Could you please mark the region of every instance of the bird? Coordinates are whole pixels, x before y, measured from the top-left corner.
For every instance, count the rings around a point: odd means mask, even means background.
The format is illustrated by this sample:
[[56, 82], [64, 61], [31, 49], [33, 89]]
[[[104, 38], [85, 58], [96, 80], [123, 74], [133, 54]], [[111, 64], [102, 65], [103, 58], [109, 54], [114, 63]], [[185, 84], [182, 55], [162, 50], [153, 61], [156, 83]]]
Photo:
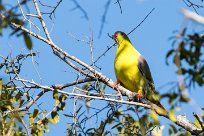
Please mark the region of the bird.
[[160, 105], [158, 92], [156, 92], [153, 79], [150, 70], [149, 66], [147, 62], [143, 56], [135, 49], [127, 35], [124, 32], [120, 31], [116, 31], [112, 37], [115, 41], [116, 45], [116, 53], [114, 63], [114, 69], [117, 81], [112, 84], [113, 89], [116, 85], [120, 84], [121, 85], [130, 91], [135, 93], [138, 99], [139, 102], [143, 96], [146, 98], [151, 102], [159, 106], [164, 109], [164, 108], [161, 104]]

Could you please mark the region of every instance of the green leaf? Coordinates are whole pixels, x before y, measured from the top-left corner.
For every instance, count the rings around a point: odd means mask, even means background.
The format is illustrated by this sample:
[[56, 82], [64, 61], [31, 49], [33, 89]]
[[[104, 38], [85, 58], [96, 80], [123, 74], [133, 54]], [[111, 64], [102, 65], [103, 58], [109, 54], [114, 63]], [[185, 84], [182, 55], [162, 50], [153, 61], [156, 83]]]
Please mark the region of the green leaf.
[[172, 129], [175, 135], [178, 131], [177, 129], [173, 124], [169, 124]]
[[186, 95], [181, 95], [180, 100], [178, 101], [183, 102], [189, 102], [190, 101], [190, 97], [189, 99]]
[[20, 91], [16, 94], [16, 96], [15, 97], [17, 102], [20, 98], [21, 98], [22, 94]]
[[0, 77], [0, 101], [1, 99], [2, 90], [3, 82], [1, 78]]
[[6, 70], [5, 68], [5, 73], [8, 74], [10, 72], [8, 68]]
[[169, 117], [171, 121], [172, 120], [174, 122], [176, 122], [176, 117], [174, 113], [174, 109], [172, 108], [169, 113]]
[[34, 109], [33, 113], [33, 117], [34, 119], [38, 116], [39, 112], [38, 109]]
[[27, 49], [31, 50], [32, 48], [32, 42], [30, 37], [28, 33], [24, 32], [23, 34], [25, 43], [27, 48]]
[[48, 132], [49, 132], [48, 123], [48, 119], [46, 118], [42, 120], [42, 122], [44, 129]]
[[51, 124], [55, 124], [59, 122], [59, 116], [57, 112], [55, 111], [54, 110], [51, 114], [51, 118], [48, 119], [48, 120]]
[[166, 58], [166, 64], [169, 65], [168, 60], [168, 59], [173, 52], [176, 52], [174, 51], [176, 50], [172, 49], [167, 53]]
[[59, 105], [59, 101], [58, 92], [59, 91], [55, 90], [53, 92], [53, 99], [55, 99], [55, 106], [57, 107]]
[[194, 117], [195, 123], [194, 123], [199, 129], [203, 129], [202, 128], [198, 120], [196, 120], [198, 119]]
[[30, 114], [29, 116], [29, 120], [28, 120], [30, 125], [33, 124], [34, 121], [33, 114]]
[[74, 116], [66, 114], [62, 114], [67, 117], [73, 118]]
[[82, 107], [81, 105], [78, 110], [75, 112], [78, 114]]
[[66, 105], [65, 101], [67, 98], [67, 96], [63, 94], [62, 93], [59, 97], [60, 106], [58, 107], [59, 109], [57, 110], [63, 111], [65, 109], [65, 105]]
[[159, 120], [157, 115], [155, 111], [152, 110], [150, 114], [150, 117], [154, 120], [157, 125], [159, 121]]
[[84, 90], [88, 90], [89, 86], [90, 88], [91, 82], [88, 82], [82, 86], [83, 91]]
[[112, 127], [110, 128], [113, 129], [117, 128], [121, 125], [123, 124], [119, 122], [119, 123], [115, 125]]

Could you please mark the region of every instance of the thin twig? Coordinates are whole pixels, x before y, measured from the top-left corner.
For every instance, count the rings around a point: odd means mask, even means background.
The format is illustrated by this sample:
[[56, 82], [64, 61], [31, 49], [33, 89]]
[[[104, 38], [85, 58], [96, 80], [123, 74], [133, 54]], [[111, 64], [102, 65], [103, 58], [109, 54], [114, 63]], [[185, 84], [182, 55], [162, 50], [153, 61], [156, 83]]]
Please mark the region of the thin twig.
[[93, 50], [93, 32], [91, 32], [91, 34], [89, 38], [89, 44], [91, 57], [92, 65], [90, 65], [94, 67], [95, 65], [94, 61], [95, 63], [94, 59]]
[[53, 15], [55, 19], [55, 12], [57, 8], [58, 8], [62, 1], [63, 0], [59, 0], [56, 5], [57, 6], [51, 6], [43, 4], [40, 0], [39, 2], [41, 5], [46, 7], [53, 8], [53, 10], [51, 12], [47, 13], [41, 13], [44, 14], [49, 14], [49, 17], [52, 21], [52, 15]]
[[148, 17], [155, 9], [154, 7], [145, 17], [140, 23], [127, 34], [128, 36], [130, 34], [138, 28]]
[[[107, 49], [93, 62], [95, 63], [99, 61], [97, 60], [100, 60], [104, 55], [105, 57], [105, 55], [110, 49], [116, 45], [115, 42], [113, 45], [109, 46], [107, 46]], [[128, 34], [128, 35], [137, 29], [147, 18], [155, 9], [154, 7], [145, 17], [134, 29], [133, 27], [133, 31], [132, 29]], [[109, 34], [107, 35], [111, 38], [112, 38]]]
[[[18, 25], [14, 23], [10, 23], [15, 27], [18, 28], [26, 32], [43, 41], [49, 45], [54, 51], [55, 49], [54, 54], [64, 61], [66, 63], [71, 66], [75, 69], [81, 73], [85, 75], [87, 73], [78, 67], [69, 61], [68, 61], [67, 57], [68, 58], [72, 60], [82, 66], [83, 66], [89, 70], [89, 72], [93, 73], [94, 75], [95, 76], [88, 74], [88, 76], [92, 78], [96, 78], [100, 81], [111, 87], [113, 83], [113, 81], [109, 78], [108, 78], [104, 75], [100, 73], [91, 67], [87, 64], [75, 57], [69, 54], [61, 49], [50, 40], [48, 39], [51, 38], [47, 36], [47, 39], [44, 38], [39, 36], [32, 32], [31, 32], [22, 26]], [[122, 100], [118, 100], [110, 98], [99, 97], [95, 96], [89, 96], [81, 94], [72, 93], [61, 91], [63, 90], [58, 90], [58, 92], [69, 96], [76, 96], [86, 98], [95, 99], [100, 100], [113, 102], [140, 106], [154, 110], [159, 106], [157, 106], [151, 107], [155, 104], [148, 105], [150, 104], [146, 104], [135, 102], [130, 102]], [[177, 116], [176, 119], [176, 124], [184, 128], [192, 134], [200, 134], [202, 131], [190, 122], [187, 119], [180, 116]], [[121, 86], [118, 86], [114, 89], [120, 90], [122, 94], [127, 96], [129, 97], [133, 96], [131, 92]], [[53, 88], [48, 86], [44, 86], [34, 83], [32, 82], [34, 81], [29, 81], [28, 83], [35, 85], [36, 85], [37, 88], [42, 88], [46, 90], [50, 90], [51, 91], [55, 89]], [[158, 113], [158, 114], [167, 118], [169, 119], [171, 118], [167, 115], [162, 115]], [[44, 21], [41, 20], [42, 26]], [[45, 33], [47, 33], [46, 29], [44, 29]], [[36, 2], [36, 0], [32, 0], [35, 2]], [[28, 81], [24, 80], [24, 82], [26, 82]], [[2, 13], [1, 16], [2, 17], [3, 17]], [[36, 10], [38, 8], [37, 6]], [[47, 27], [45, 26], [44, 26], [45, 28]]]
[[106, 19], [109, 7], [110, 7], [111, 0], [107, 0], [107, 3], [105, 5], [105, 10], [102, 16], [101, 24], [98, 37], [99, 39], [101, 37], [103, 29], [104, 29], [104, 24], [106, 23]]
[[116, 4], [116, 2], [119, 6], [121, 14], [122, 14], [122, 8], [120, 2], [120, 0], [118, 0], [114, 3]]
[[75, 8], [71, 9], [72, 10], [79, 9], [83, 14], [85, 19], [88, 20], [89, 20], [87, 12], [86, 12], [76, 0], [72, 0], [76, 6]]
[[194, 3], [190, 0], [183, 0], [183, 1], [188, 7], [192, 7], [194, 11], [198, 14], [199, 14], [197, 10], [197, 9], [202, 8], [204, 8], [204, 6]]
[[[107, 48], [94, 62], [94, 64], [98, 62], [102, 57], [106, 55], [106, 54], [110, 49], [116, 45], [115, 42], [113, 45], [109, 46], [107, 46]], [[92, 65], [91, 64], [91, 66], [92, 66]]]
[[52, 42], [52, 40], [49, 33], [44, 21], [41, 13], [36, 0], [33, 0], [33, 2], [35, 6], [35, 8], [37, 12], [37, 14], [42, 26], [46, 36], [49, 41]]
[[29, 22], [30, 26], [30, 30], [31, 32], [31, 27], [33, 24], [34, 27], [38, 29], [38, 30], [40, 34], [40, 28], [33, 23], [33, 22], [26, 18], [26, 17], [22, 8], [21, 3], [19, 0], [17, 0], [18, 2], [18, 4], [20, 8], [21, 13], [24, 19], [25, 20]]
[[[74, 97], [74, 100], [73, 107], [74, 105], [73, 110], [73, 125], [74, 123], [73, 130], [73, 135], [76, 136], [76, 129], [77, 125], [76, 127], [77, 123], [77, 111], [76, 107], [77, 105], [77, 101], [78, 97]], [[73, 88], [73, 90], [74, 90], [74, 89]]]
[[75, 85], [77, 85], [83, 83], [94, 81], [96, 81], [96, 79], [92, 78], [84, 78], [86, 79], [77, 80], [76, 82], [76, 80], [72, 82], [64, 84], [61, 84], [53, 85], [53, 88], [61, 90], [68, 87]]

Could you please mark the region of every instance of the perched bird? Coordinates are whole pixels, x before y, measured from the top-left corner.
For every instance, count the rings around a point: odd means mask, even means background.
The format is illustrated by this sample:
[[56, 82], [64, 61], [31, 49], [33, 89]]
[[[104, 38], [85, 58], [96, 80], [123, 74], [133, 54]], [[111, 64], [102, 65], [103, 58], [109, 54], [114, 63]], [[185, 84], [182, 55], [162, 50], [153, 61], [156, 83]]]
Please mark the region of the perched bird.
[[116, 54], [114, 62], [114, 67], [115, 73], [117, 80], [112, 86], [114, 87], [118, 84], [122, 85], [124, 87], [132, 92], [136, 93], [138, 100], [139, 101], [143, 96], [152, 102], [163, 108], [163, 107], [159, 102], [159, 95], [156, 93], [153, 80], [151, 74], [149, 67], [145, 59], [134, 47], [128, 37], [124, 32], [118, 31], [117, 31], [112, 37], [115, 41], [117, 45]]

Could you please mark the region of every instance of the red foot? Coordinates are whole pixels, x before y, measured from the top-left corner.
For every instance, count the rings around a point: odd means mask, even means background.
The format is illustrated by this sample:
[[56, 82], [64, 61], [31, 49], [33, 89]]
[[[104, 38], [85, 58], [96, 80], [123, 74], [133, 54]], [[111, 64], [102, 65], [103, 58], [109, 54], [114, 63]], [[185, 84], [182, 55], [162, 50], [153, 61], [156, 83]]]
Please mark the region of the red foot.
[[138, 90], [137, 96], [138, 100], [138, 101], [143, 97], [142, 90]]
[[120, 84], [120, 82], [116, 81], [118, 82], [113, 82], [113, 84], [111, 85], [113, 89], [117, 86], [116, 85]]

